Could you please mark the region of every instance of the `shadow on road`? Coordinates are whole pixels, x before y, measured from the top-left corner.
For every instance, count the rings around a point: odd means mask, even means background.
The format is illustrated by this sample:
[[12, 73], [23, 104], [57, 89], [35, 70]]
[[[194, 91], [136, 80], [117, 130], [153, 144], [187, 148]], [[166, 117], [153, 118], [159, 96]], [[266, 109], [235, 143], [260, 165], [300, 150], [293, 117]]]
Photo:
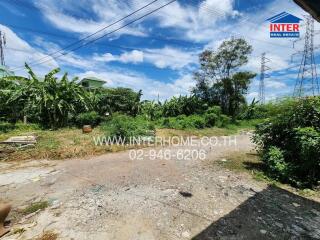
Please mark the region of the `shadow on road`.
[[253, 239], [320, 239], [320, 204], [314, 201], [301, 197], [282, 189], [270, 185], [268, 188], [256, 194], [240, 205], [234, 210], [209, 226], [193, 238], [193, 240], [226, 239], [230, 240], [235, 239], [239, 240], [244, 239], [248, 240]]

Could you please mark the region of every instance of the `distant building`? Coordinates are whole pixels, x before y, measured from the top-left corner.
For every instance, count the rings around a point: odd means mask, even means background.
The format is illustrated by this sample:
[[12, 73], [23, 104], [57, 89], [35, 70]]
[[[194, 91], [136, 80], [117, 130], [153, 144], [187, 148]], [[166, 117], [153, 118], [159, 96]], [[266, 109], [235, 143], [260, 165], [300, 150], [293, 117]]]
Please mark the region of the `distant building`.
[[88, 78], [84, 78], [78, 82], [78, 84], [89, 90], [91, 89], [95, 89], [103, 87], [103, 85], [107, 82], [105, 81], [104, 80], [93, 77], [86, 77]]
[[14, 72], [9, 70], [6, 66], [0, 65], [0, 78], [6, 77], [9, 76], [14, 76]]

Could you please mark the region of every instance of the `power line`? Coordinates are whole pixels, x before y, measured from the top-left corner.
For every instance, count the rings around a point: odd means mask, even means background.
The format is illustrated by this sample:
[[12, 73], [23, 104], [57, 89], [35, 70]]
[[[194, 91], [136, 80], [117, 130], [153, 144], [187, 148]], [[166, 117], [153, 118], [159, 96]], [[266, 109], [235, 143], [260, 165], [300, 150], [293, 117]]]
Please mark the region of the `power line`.
[[[48, 55], [52, 57], [54, 55], [70, 48], [78, 44], [83, 42], [93, 36], [96, 35], [101, 32], [112, 26], [113, 26], [118, 23], [133, 15], [142, 10], [148, 7], [158, 1], [160, 0], [153, 0], [153, 1], [132, 12], [129, 14], [110, 24], [89, 35], [77, 41], [72, 43], [61, 49], [50, 54]], [[48, 57], [49, 56], [47, 56], [38, 60], [39, 62]]]
[[[47, 32], [40, 30], [28, 28], [11, 24], [6, 24], [6, 25], [14, 28], [21, 29], [32, 32], [35, 32], [43, 34], [50, 35], [57, 37], [73, 39], [77, 39], [78, 38], [67, 36], [62, 35], [49, 32]], [[179, 44], [185, 44], [183, 43], [191, 44], [195, 44], [188, 41], [184, 40], [164, 37], [159, 35], [156, 35], [152, 37], [147, 36], [150, 38], [155, 39], [160, 41], [164, 41], [172, 43], [176, 42]], [[28, 5], [24, 5], [23, 7], [27, 7], [31, 9], [37, 9], [37, 8], [32, 6], [32, 7]], [[13, 0], [16, 2], [19, 0]], [[139, 10], [138, 8], [137, 12]], [[20, 0], [19, 3], [20, 5]], [[9, 3], [11, 3], [10, 1]]]
[[3, 34], [0, 30], [0, 65], [5, 66], [4, 50], [4, 48], [6, 45], [6, 38], [4, 34], [4, 32]]
[[302, 53], [302, 57], [298, 75], [295, 86], [294, 91], [294, 97], [301, 97], [306, 95], [310, 95], [314, 96], [319, 95], [319, 85], [316, 66], [314, 54], [314, 19], [309, 15], [304, 18], [306, 18], [306, 31], [304, 39], [304, 49]]
[[[143, 15], [143, 16], [138, 18], [133, 21], [132, 21], [125, 25], [113, 31], [103, 35], [100, 37], [92, 40], [82, 45], [70, 50], [69, 52], [61, 54], [60, 56], [55, 57], [51, 56], [54, 58], [58, 58], [62, 56], [62, 55], [66, 55], [70, 53], [71, 51], [75, 51], [94, 42], [104, 37], [121, 29], [141, 19], [146, 16], [147, 16], [160, 9], [175, 1], [172, 1], [152, 11], [147, 14]], [[49, 60], [38, 63], [41, 64], [49, 61], [52, 59], [49, 59]], [[60, 53], [63, 50], [59, 50]]]
[[[51, 36], [62, 39], [67, 39], [78, 40], [78, 38], [70, 36], [63, 35], [37, 29], [28, 28], [28, 27], [21, 26], [10, 24], [6, 24], [6, 26], [8, 26], [12, 28], [19, 29], [29, 32], [39, 33], [39, 34]], [[198, 45], [194, 43], [189, 41], [176, 39], [172, 38], [166, 38], [160, 35], [152, 35], [154, 36], [149, 36], [147, 37], [153, 40], [157, 40], [170, 43], [170, 44], [183, 45], [187, 46], [194, 45]], [[104, 43], [98, 42], [94, 44], [105, 46], [121, 46], [116, 44]], [[128, 47], [122, 46], [120, 47], [122, 48], [126, 48]]]
[[[147, 64], [141, 64], [143, 63], [135, 64], [134, 64], [136, 69], [138, 67], [143, 67], [145, 70], [145, 68], [154, 70], [161, 71], [165, 68], [170, 68], [171, 70], [175, 70], [175, 69], [169, 66], [163, 68], [157, 67], [152, 65], [152, 63], [147, 62]], [[32, 50], [26, 50], [13, 48], [7, 47], [5, 49], [9, 51], [15, 51], [29, 53], [34, 53], [34, 51]], [[22, 66], [12, 66], [17, 69], [15, 71], [23, 70], [24, 69], [20, 67]], [[165, 55], [169, 57], [175, 57], [172, 55]], [[185, 65], [182, 68], [186, 66], [190, 65], [190, 63]], [[164, 54], [158, 53], [156, 53], [162, 55]]]
[[[174, 57], [177, 55], [164, 54], [166, 53], [159, 52], [155, 53], [153, 50], [155, 49], [148, 49], [136, 47], [135, 48], [131, 47], [130, 47], [119, 45], [107, 44], [109, 45], [103, 45], [109, 47], [118, 49], [134, 51], [136, 50], [140, 51], [144, 53], [155, 54], [164, 56], [169, 57]], [[28, 53], [34, 53], [34, 50], [30, 49], [29, 50], [25, 49], [21, 49], [9, 47], [6, 46], [4, 49], [11, 51], [25, 52]], [[183, 56], [182, 59], [184, 59]], [[45, 54], [44, 52], [43, 54]]]
[[[65, 49], [66, 49], [74, 44], [81, 42], [81, 41], [85, 39], [83, 39], [71, 44], [66, 47], [48, 55], [52, 55], [61, 52]], [[153, 38], [155, 39], [163, 41], [163, 40], [167, 41], [171, 43], [173, 43], [173, 41], [178, 41], [175, 39], [161, 39], [154, 37]], [[45, 34], [52, 35], [60, 37], [63, 37], [60, 35], [58, 35], [41, 31], [40, 33]], [[222, 13], [218, 11], [212, 10], [219, 16], [224, 16], [224, 13]], [[253, 40], [262, 41], [271, 44], [275, 45], [274, 44], [266, 41], [264, 41], [260, 39], [256, 39], [252, 38]], [[39, 62], [45, 58], [48, 58], [48, 56], [46, 56], [38, 60]], [[119, 46], [109, 44], [109, 46], [116, 47], [116, 48]], [[35, 30], [29, 29], [26, 30], [35, 32]], [[278, 45], [282, 47], [286, 47], [288, 46]], [[89, 35], [87, 38], [88, 38], [91, 36]], [[14, 26], [12, 27], [16, 27], [18, 26]], [[19, 27], [17, 28], [21, 28], [23, 27]], [[122, 48], [124, 47], [120, 47], [118, 48]], [[94, 34], [93, 32], [92, 36]], [[22, 28], [25, 29], [27, 28]], [[240, 36], [239, 34], [238, 36]], [[66, 38], [65, 36], [64, 38]], [[97, 44], [99, 44], [98, 42]]]
[[[84, 44], [72, 49], [71, 50], [56, 57], [51, 56], [54, 58], [55, 59], [56, 59], [64, 55], [66, 55], [81, 48], [93, 43], [101, 39], [122, 29], [129, 25], [134, 23], [146, 17], [163, 8], [178, 0], [171, 0], [171, 1], [141, 16], [133, 20], [118, 28], [101, 36], [96, 38], [89, 41]], [[37, 65], [42, 64], [46, 62], [51, 61], [51, 59], [38, 63], [32, 65]]]
[[270, 70], [270, 67], [266, 64], [271, 61], [267, 58], [266, 57], [266, 53], [262, 53], [261, 60], [261, 69], [259, 85], [259, 100], [260, 104], [265, 104], [265, 81], [264, 83], [265, 78], [269, 78], [270, 77], [269, 74], [266, 73], [266, 71]]
[[[118, 48], [127, 49], [135, 50], [138, 49], [137, 47], [136, 49], [132, 48], [126, 47], [114, 45], [109, 44], [109, 46]], [[64, 55], [69, 54], [67, 53], [65, 54], [61, 54]], [[93, 40], [96, 41], [100, 39], [95, 39], [97, 40]], [[267, 42], [271, 44], [273, 43]], [[147, 51], [145, 50], [143, 49], [143, 51]], [[75, 49], [76, 50], [79, 48]], [[104, 37], [103, 35], [102, 37]], [[85, 46], [84, 44], [83, 46]], [[80, 47], [82, 47], [81, 45]], [[71, 51], [73, 51], [72, 49]], [[164, 55], [163, 53], [162, 55]]]
[[[202, 6], [202, 8], [210, 12], [213, 12], [215, 16], [222, 17], [226, 16], [225, 15], [225, 13], [215, 9]], [[245, 36], [247, 38], [251, 39], [255, 41], [264, 42], [268, 44], [270, 44], [282, 47], [289, 48], [288, 46], [274, 43], [264, 40], [255, 38], [250, 36]], [[180, 45], [182, 41], [177, 39], [169, 39], [158, 36], [156, 37], [152, 37], [152, 38], [157, 40], [164, 41], [172, 43], [175, 42], [179, 42]], [[237, 23], [239, 24], [243, 22], [246, 22], [255, 26], [256, 27], [257, 27], [255, 23], [250, 22], [248, 18], [245, 18], [241, 20]], [[224, 31], [232, 33], [234, 35], [241, 36], [239, 37], [244, 37], [243, 36], [228, 29], [229, 30], [224, 30]], [[189, 0], [195, 2], [195, 1], [199, 2], [199, 0]], [[58, 36], [55, 34], [49, 33], [51, 35]], [[11, 25], [11, 26], [15, 27], [19, 28], [16, 26]], [[193, 44], [195, 43], [188, 42], [188, 43]], [[182, 42], [186, 42], [185, 40]], [[35, 8], [34, 6], [33, 8]]]
[[[28, 31], [42, 34], [52, 36], [50, 35], [63, 39], [77, 39], [77, 38], [69, 36], [65, 36], [49, 32], [41, 31], [37, 29], [33, 29], [15, 25], [10, 24], [6, 24], [6, 25], [11, 27]], [[108, 43], [102, 43], [98, 42], [94, 44], [96, 44], [107, 47], [115, 48], [116, 49], [129, 50], [133, 51], [134, 50], [138, 50], [149, 53], [155, 53], [151, 50], [150, 50], [143, 48], [135, 47], [131, 47], [120, 45]], [[186, 43], [189, 47], [191, 44], [196, 45], [196, 44], [190, 42], [188, 43], [185, 41], [181, 41], [177, 39], [172, 39], [162, 38], [151, 36], [149, 36], [149, 38], [167, 42], [172, 43], [170, 44], [175, 43], [180, 46], [184, 43]], [[6, 47], [6, 49], [14, 51], [26, 52], [30, 53], [34, 51], [31, 50], [27, 50], [14, 48], [10, 47]], [[170, 57], [175, 57], [175, 56], [167, 54], [161, 53], [163, 52], [158, 52], [157, 54]], [[181, 43], [179, 45], [178, 41], [179, 42]]]

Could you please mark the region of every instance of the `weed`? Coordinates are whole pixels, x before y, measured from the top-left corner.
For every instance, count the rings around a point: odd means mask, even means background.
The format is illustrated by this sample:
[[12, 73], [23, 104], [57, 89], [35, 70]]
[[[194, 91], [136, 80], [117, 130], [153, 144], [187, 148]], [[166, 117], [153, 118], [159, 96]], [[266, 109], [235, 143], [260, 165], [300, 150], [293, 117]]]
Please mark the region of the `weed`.
[[[105, 146], [97, 146], [94, 144], [93, 137], [96, 136], [101, 136], [102, 134], [101, 128], [97, 127], [98, 128], [93, 129], [93, 132], [89, 134], [82, 134], [82, 131], [76, 128], [65, 128], [53, 131], [47, 130], [37, 130], [32, 133], [37, 136], [37, 143], [34, 148], [30, 149], [26, 149], [19, 151], [13, 151], [10, 153], [6, 154], [5, 159], [10, 160], [44, 159], [61, 159], [79, 157], [84, 157], [90, 155], [97, 155], [105, 153], [111, 150]], [[1, 134], [0, 140], [3, 140], [13, 136], [29, 135], [31, 133], [24, 131], [14, 132], [16, 131], [5, 134]]]
[[238, 172], [246, 172], [250, 174], [254, 180], [266, 183], [270, 185], [285, 189], [301, 196], [306, 197], [320, 199], [320, 190], [312, 190], [307, 188], [303, 189], [298, 189], [282, 183], [270, 177], [267, 173], [267, 168], [266, 163], [260, 160], [259, 155], [250, 153], [234, 152], [225, 157], [226, 161], [221, 161], [215, 162], [219, 165], [233, 171]]
[[58, 234], [50, 231], [46, 231], [48, 232], [44, 232], [42, 236], [36, 239], [37, 240], [56, 240], [58, 236]]
[[39, 210], [42, 210], [48, 207], [48, 205], [49, 205], [47, 201], [39, 201], [41, 202], [37, 202], [33, 203], [23, 210], [23, 213], [26, 215], [33, 213]]
[[13, 234], [21, 234], [26, 231], [24, 228], [18, 228], [13, 230]]

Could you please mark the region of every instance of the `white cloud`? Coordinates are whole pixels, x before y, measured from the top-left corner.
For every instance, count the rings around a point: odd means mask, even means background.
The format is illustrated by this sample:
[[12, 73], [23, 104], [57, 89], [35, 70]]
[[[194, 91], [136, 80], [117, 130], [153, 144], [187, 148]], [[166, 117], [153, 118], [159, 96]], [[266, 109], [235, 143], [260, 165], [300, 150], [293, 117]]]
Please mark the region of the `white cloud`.
[[248, 98], [252, 100], [254, 98], [258, 98], [259, 94], [258, 92], [254, 91], [250, 92], [247, 96]]
[[[37, 0], [36, 4], [42, 12], [43, 16], [56, 27], [65, 31], [74, 32], [82, 34], [92, 33], [129, 14], [150, 2], [146, 0], [121, 2], [113, 0], [88, 0], [90, 1], [79, 0], [76, 5], [70, 0], [57, 1], [41, 0]], [[191, 40], [200, 41], [211, 40], [214, 35], [218, 33], [216, 22], [219, 20], [224, 20], [230, 17], [240, 16], [239, 12], [233, 9], [234, 0], [205, 0], [198, 4], [192, 2], [184, 4], [182, 4], [177, 1], [148, 16], [149, 19], [152, 18], [157, 20], [160, 27], [167, 28], [175, 28], [176, 31], [183, 30], [186, 37]], [[142, 24], [135, 24], [126, 27], [116, 34], [127, 34], [135, 36], [147, 36], [147, 32]], [[151, 5], [140, 12], [120, 23], [108, 28], [107, 32], [118, 27], [123, 25], [124, 22], [132, 20], [160, 6], [164, 5], [164, 1], [160, 1]]]
[[[103, 54], [95, 53], [90, 56], [84, 56], [71, 52], [62, 56], [61, 52], [53, 55], [58, 56], [58, 60], [61, 65], [66, 65], [75, 68], [80, 68], [85, 70], [96, 69], [100, 66], [103, 67], [110, 62], [118, 62], [132, 64], [148, 63], [153, 65], [160, 69], [169, 68], [175, 70], [180, 70], [184, 68], [189, 69], [195, 64], [197, 64], [198, 58], [198, 51], [186, 49], [181, 49], [168, 46], [162, 48], [149, 48], [137, 50], [127, 51], [120, 54], [105, 53]], [[44, 39], [37, 37], [34, 42], [41, 49], [48, 52], [55, 53], [61, 50], [60, 46], [54, 43], [46, 41]]]
[[197, 5], [183, 5], [178, 2], [175, 2], [168, 7], [161, 10], [155, 14], [155, 18], [157, 18], [161, 27], [169, 27], [182, 30], [185, 37], [191, 40], [196, 41], [205, 41], [212, 40], [219, 32], [217, 24], [218, 20], [224, 20], [228, 17], [232, 18], [236, 16], [241, 15], [233, 9], [234, 0], [227, 0], [223, 1], [219, 0], [206, 0]]
[[127, 52], [123, 53], [120, 57], [120, 61], [126, 63], [133, 62], [131, 63], [136, 63], [143, 62], [143, 60], [144, 56], [142, 51], [134, 50], [130, 52]]
[[234, 1], [232, 0], [227, 0], [223, 1], [219, 0], [206, 0], [201, 3], [199, 9], [198, 13], [200, 18], [203, 22], [207, 22], [207, 23], [213, 20], [218, 19], [213, 15], [219, 15], [219, 17], [225, 17], [229, 15], [232, 16], [236, 16], [241, 14], [237, 11], [233, 9]]
[[94, 60], [99, 61], [107, 62], [118, 61], [124, 63], [133, 63], [135, 64], [143, 62], [144, 58], [144, 54], [142, 51], [134, 50], [133, 51], [127, 52], [125, 52], [120, 55], [114, 55], [110, 53], [106, 53], [102, 55], [95, 54], [93, 58]]
[[[143, 4], [141, 3], [133, 9], [128, 3], [111, 0], [106, 1], [98, 0], [93, 0], [89, 1], [79, 0], [75, 5], [74, 1], [68, 0], [59, 1], [37, 0], [36, 5], [41, 11], [45, 18], [56, 27], [65, 31], [79, 33], [84, 35], [93, 33], [111, 24], [117, 20], [129, 14], [137, 8], [141, 7]], [[146, 36], [146, 33], [144, 29], [136, 24], [135, 26], [127, 26], [120, 31], [112, 35], [117, 36], [120, 34], [127, 34], [135, 36]], [[124, 21], [109, 27], [93, 37], [101, 36], [102, 34], [110, 32], [124, 25]], [[88, 13], [88, 15], [83, 14], [83, 12]]]
[[287, 86], [284, 82], [273, 80], [266, 80], [265, 82], [265, 86], [268, 88], [277, 89], [281, 89], [287, 87]]
[[[266, 53], [265, 67], [266, 65], [266, 74], [273, 74], [271, 73], [289, 67], [289, 63], [290, 63], [287, 59], [282, 56], [277, 55], [272, 53], [268, 53], [267, 55]], [[257, 55], [254, 55], [249, 57], [249, 61], [245, 67], [247, 69], [254, 72], [259, 73], [261, 69], [261, 56]]]
[[3, 1], [1, 2], [0, 3], [1, 9], [5, 9], [4, 8], [7, 10], [20, 17], [24, 17], [26, 16], [25, 13], [23, 13], [20, 9], [14, 8], [11, 6], [9, 2]]
[[4, 48], [6, 65], [10, 66], [11, 69], [15, 70], [15, 74], [24, 75], [26, 74], [24, 67], [25, 62], [28, 63], [39, 62], [40, 58], [43, 61], [47, 61], [45, 65], [36, 65], [32, 68], [37, 71], [43, 73], [54, 68], [58, 67], [58, 63], [51, 57], [43, 53], [37, 49], [29, 45], [30, 44], [21, 38], [9, 28], [5, 26], [0, 24], [0, 30], [5, 34], [7, 41], [6, 47]]
[[178, 70], [192, 65], [197, 63], [198, 53], [197, 51], [187, 50], [170, 47], [166, 46], [167, 47], [156, 49], [152, 49], [150, 48], [125, 52], [119, 55], [115, 55], [110, 53], [106, 53], [101, 55], [97, 54], [94, 55], [93, 60], [98, 61], [107, 62], [111, 62], [115, 61], [125, 63], [133, 63], [135, 64], [145, 62], [149, 63], [161, 69], [170, 68], [174, 70]]
[[54, 43], [47, 41], [40, 37], [36, 37], [34, 42], [39, 48], [46, 52], [47, 52], [51, 53], [53, 57], [55, 57], [60, 64], [61, 65], [67, 65], [67, 66], [75, 68], [88, 69], [95, 67], [97, 67], [97, 62], [92, 61], [92, 59], [87, 57], [76, 54], [75, 52], [63, 51], [62, 50], [60, 46]]
[[166, 47], [159, 49], [147, 49], [144, 55], [146, 61], [154, 65], [159, 68], [170, 68], [175, 70], [183, 68], [191, 65], [197, 63], [198, 58], [197, 55], [198, 53], [193, 51], [183, 50], [167, 46]]

